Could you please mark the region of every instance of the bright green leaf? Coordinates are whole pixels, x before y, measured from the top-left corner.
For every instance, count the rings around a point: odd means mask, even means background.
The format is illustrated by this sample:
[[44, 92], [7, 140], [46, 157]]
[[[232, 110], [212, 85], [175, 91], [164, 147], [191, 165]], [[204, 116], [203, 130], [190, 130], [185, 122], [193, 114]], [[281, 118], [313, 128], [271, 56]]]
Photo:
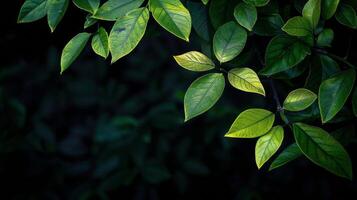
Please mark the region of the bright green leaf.
[[91, 44], [93, 51], [100, 56], [104, 57], [102, 58], [107, 58], [109, 54], [108, 38], [108, 34], [106, 30], [102, 27], [100, 27], [95, 35], [93, 36]]
[[355, 78], [356, 74], [353, 68], [345, 71], [341, 72], [322, 82], [319, 89], [318, 100], [321, 115], [321, 119], [323, 123], [325, 123], [331, 120], [342, 108], [351, 92], [354, 85]]
[[143, 0], [108, 0], [99, 8], [93, 17], [97, 19], [103, 20], [114, 21], [122, 17], [132, 10], [133, 10], [139, 7], [145, 1]]
[[254, 6], [259, 7], [264, 6], [268, 4], [270, 0], [243, 0], [245, 3], [250, 4]]
[[257, 9], [253, 6], [252, 5], [241, 2], [235, 7], [234, 12], [234, 16], [238, 23], [242, 26], [251, 31], [257, 20]]
[[323, 47], [330, 47], [334, 37], [334, 33], [332, 29], [323, 29], [323, 31], [319, 34], [316, 42], [318, 46]]
[[91, 35], [91, 34], [84, 32], [78, 34], [69, 41], [64, 48], [62, 52], [61, 59], [61, 74], [67, 69], [80, 54], [84, 48]]
[[275, 114], [267, 110], [254, 108], [246, 110], [239, 114], [239, 115], [233, 123], [225, 137], [240, 138], [253, 138], [261, 136], [267, 133], [272, 127], [275, 119]]
[[191, 17], [189, 12], [179, 0], [150, 0], [149, 2], [151, 11], [154, 18], [161, 26], [171, 33], [180, 38], [188, 42], [191, 30]]
[[147, 25], [149, 18], [149, 12], [147, 8], [139, 8], [134, 10], [133, 10], [117, 20], [112, 29], [109, 36], [109, 48], [112, 55], [112, 64], [118, 60], [131, 52], [138, 44], [144, 35]]
[[269, 76], [280, 72], [285, 71], [295, 66], [303, 60], [306, 56], [310, 54], [310, 50], [308, 46], [296, 38], [285, 35], [278, 35], [271, 40], [267, 47], [265, 54], [265, 58], [266, 66], [260, 73], [263, 75]]
[[69, 0], [48, 0], [47, 3], [47, 16], [48, 24], [52, 32], [54, 32], [55, 29], [62, 19], [67, 9], [69, 2]]
[[308, 89], [300, 88], [289, 93], [285, 100], [283, 104], [284, 109], [288, 110], [289, 111], [300, 111], [305, 109], [309, 107], [317, 99], [317, 95]]
[[94, 14], [97, 10], [100, 4], [100, 0], [73, 0], [74, 4], [79, 8], [91, 13]]
[[26, 0], [22, 6], [20, 10], [20, 12], [18, 16], [18, 23], [27, 23], [32, 22], [38, 20], [42, 18], [46, 15], [46, 6], [47, 0]]
[[290, 35], [295, 36], [306, 36], [312, 33], [312, 29], [311, 28], [310, 23], [306, 18], [299, 16], [295, 16], [297, 17], [290, 18], [285, 24], [282, 28], [283, 31]]
[[302, 11], [302, 16], [308, 20], [312, 26], [312, 27], [314, 30], [317, 26], [320, 18], [321, 8], [321, 0], [309, 0], [305, 5]]
[[351, 161], [348, 154], [341, 144], [325, 131], [320, 128], [301, 123], [294, 123], [293, 126], [293, 130], [296, 142], [299, 147], [305, 156], [311, 160], [312, 162], [339, 176], [350, 179], [352, 178], [352, 166]]
[[235, 22], [231, 21], [219, 27], [214, 36], [213, 41], [213, 49], [214, 53], [218, 60], [222, 63], [227, 62], [233, 59], [240, 54], [244, 47], [246, 43], [247, 38], [247, 34], [246, 30], [237, 24]]
[[302, 155], [303, 155], [300, 149], [296, 143], [293, 143], [281, 152], [278, 156], [272, 163], [269, 168], [269, 171], [280, 167], [288, 163], [293, 160], [294, 160]]
[[259, 169], [274, 155], [281, 145], [284, 137], [284, 129], [280, 126], [275, 126], [266, 134], [260, 137], [257, 142], [255, 148], [255, 158], [258, 169]]
[[357, 19], [356, 12], [353, 7], [347, 4], [341, 4], [338, 9], [335, 16], [336, 20], [341, 24], [354, 29], [357, 29]]
[[258, 76], [257, 75], [252, 69], [248, 68], [234, 68], [228, 72], [228, 79], [231, 85], [236, 88], [243, 91], [248, 92], [256, 93], [265, 96], [265, 91], [263, 86], [260, 81]]
[[210, 1], [208, 0], [202, 0], [202, 3], [205, 5]]
[[225, 80], [223, 74], [219, 73], [211, 73], [201, 77], [197, 79], [191, 84], [186, 93], [184, 99], [185, 121], [187, 121], [207, 111], [218, 101], [222, 94], [224, 90], [225, 84]]
[[321, 3], [321, 13], [324, 19], [330, 19], [335, 13], [338, 7], [340, 0], [322, 0]]
[[212, 60], [205, 55], [199, 52], [195, 51], [191, 51], [180, 55], [174, 56], [174, 58], [179, 65], [184, 68], [188, 70], [195, 71], [206, 71], [214, 68], [216, 66], [215, 65]]

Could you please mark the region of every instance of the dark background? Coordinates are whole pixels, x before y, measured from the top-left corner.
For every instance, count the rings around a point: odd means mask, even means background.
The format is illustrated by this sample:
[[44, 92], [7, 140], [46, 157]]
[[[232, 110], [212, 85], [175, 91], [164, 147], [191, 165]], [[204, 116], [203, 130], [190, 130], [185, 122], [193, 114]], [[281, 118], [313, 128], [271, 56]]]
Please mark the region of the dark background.
[[[187, 72], [174, 63], [172, 56], [193, 49], [199, 50], [199, 45], [186, 43], [168, 34], [156, 25], [152, 18], [147, 34], [136, 50], [113, 65], [95, 56], [89, 45], [72, 67], [60, 77], [59, 58], [62, 49], [69, 39], [79, 32], [83, 31], [82, 26], [85, 15], [72, 5], [55, 32], [51, 34], [45, 20], [27, 24], [16, 24], [17, 14], [23, 1], [7, 1], [2, 3], [0, 41], [1, 52], [0, 79], [0, 199], [9, 200], [16, 199], [84, 199], [149, 199], [299, 199], [304, 198], [329, 199], [355, 199], [357, 191], [357, 180], [349, 181], [335, 176], [316, 166], [304, 158], [300, 158], [288, 165], [268, 173], [268, 164], [259, 171], [255, 165], [254, 154], [255, 139], [230, 139], [222, 137], [241, 110], [255, 106], [265, 107], [275, 109], [268, 83], [263, 82], [268, 94], [266, 100], [257, 95], [238, 92], [227, 85], [224, 95], [215, 107], [205, 114], [187, 123], [183, 124], [183, 95], [189, 84], [201, 74]], [[346, 147], [352, 157], [355, 174], [357, 155], [353, 144]], [[291, 132], [286, 128], [284, 147], [293, 141]], [[280, 88], [284, 95], [291, 88]], [[278, 88], [284, 83], [277, 81]]]

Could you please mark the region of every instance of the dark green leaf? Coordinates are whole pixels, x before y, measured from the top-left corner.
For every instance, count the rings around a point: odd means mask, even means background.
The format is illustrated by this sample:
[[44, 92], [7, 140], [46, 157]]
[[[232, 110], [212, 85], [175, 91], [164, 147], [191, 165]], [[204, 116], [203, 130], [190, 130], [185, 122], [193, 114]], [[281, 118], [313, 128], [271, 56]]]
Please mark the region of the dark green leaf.
[[290, 18], [285, 24], [281, 29], [290, 35], [295, 36], [306, 36], [312, 33], [312, 31], [310, 23], [306, 18], [299, 16], [295, 16], [297, 17]]
[[293, 143], [281, 152], [278, 156], [271, 164], [269, 169], [270, 171], [274, 169], [278, 168], [296, 159], [302, 155], [303, 155], [300, 149], [296, 143]]
[[338, 9], [335, 16], [337, 21], [341, 24], [351, 28], [356, 29], [357, 27], [357, 19], [356, 12], [353, 7], [347, 4], [341, 4]]
[[249, 4], [242, 2], [237, 5], [234, 10], [234, 16], [238, 23], [242, 26], [251, 31], [257, 20], [257, 11], [255, 7]]
[[321, 13], [324, 19], [330, 19], [335, 13], [338, 7], [340, 0], [322, 0], [321, 5]]
[[79, 8], [91, 13], [94, 14], [97, 10], [100, 4], [100, 0], [73, 0], [74, 4]]
[[48, 24], [52, 32], [53, 32], [62, 19], [67, 9], [69, 2], [69, 0], [48, 0], [47, 3], [47, 16]]
[[18, 23], [27, 23], [32, 22], [38, 20], [42, 18], [46, 15], [46, 6], [47, 0], [26, 0], [22, 6], [20, 10], [20, 12], [18, 16]]

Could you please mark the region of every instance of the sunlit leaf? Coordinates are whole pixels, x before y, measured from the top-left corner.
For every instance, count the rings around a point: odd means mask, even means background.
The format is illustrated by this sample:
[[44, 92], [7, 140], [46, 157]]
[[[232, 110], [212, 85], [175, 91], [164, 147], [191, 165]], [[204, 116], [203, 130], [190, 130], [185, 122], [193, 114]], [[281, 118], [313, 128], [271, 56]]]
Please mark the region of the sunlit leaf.
[[317, 99], [317, 95], [308, 89], [300, 88], [289, 93], [285, 100], [283, 104], [284, 109], [288, 110], [289, 111], [299, 111], [303, 110], [307, 108]]
[[261, 136], [267, 133], [272, 127], [275, 119], [275, 114], [267, 110], [254, 108], [246, 110], [239, 114], [239, 115], [233, 123], [225, 137], [240, 138], [253, 138]]
[[108, 0], [99, 8], [93, 17], [102, 20], [114, 21], [122, 17], [132, 10], [133, 10], [139, 7], [144, 1], [145, 0]]
[[107, 58], [109, 54], [108, 38], [108, 34], [106, 30], [102, 27], [100, 27], [95, 35], [93, 36], [91, 44], [93, 51], [97, 54], [103, 57], [103, 58]]
[[258, 76], [257, 75], [252, 69], [248, 68], [234, 68], [228, 72], [228, 79], [231, 85], [236, 88], [243, 91], [248, 92], [256, 93], [265, 96], [265, 91], [263, 86], [260, 81]]
[[302, 11], [302, 16], [308, 20], [312, 26], [312, 27], [314, 30], [317, 26], [320, 18], [321, 8], [321, 0], [309, 0], [305, 5]]
[[197, 79], [191, 84], [186, 93], [184, 99], [185, 121], [187, 121], [207, 111], [218, 101], [222, 94], [224, 90], [225, 84], [225, 80], [223, 74], [219, 73], [211, 73], [201, 77]]
[[184, 68], [193, 71], [206, 71], [214, 68], [216, 66], [215, 65], [212, 60], [205, 55], [199, 52], [195, 51], [190, 51], [192, 52], [188, 52], [181, 55], [174, 56], [174, 58], [179, 65]]

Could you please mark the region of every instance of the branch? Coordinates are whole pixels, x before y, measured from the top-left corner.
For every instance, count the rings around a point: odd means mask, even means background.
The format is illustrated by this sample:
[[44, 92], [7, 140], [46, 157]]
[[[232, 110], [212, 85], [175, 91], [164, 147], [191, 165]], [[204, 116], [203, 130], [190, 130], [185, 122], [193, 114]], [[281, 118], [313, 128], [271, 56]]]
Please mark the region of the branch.
[[357, 67], [348, 61], [346, 59], [336, 55], [328, 52], [322, 49], [317, 48], [313, 49], [316, 50], [314, 51], [320, 54], [325, 55], [326, 55], [332, 58], [345, 64], [351, 68], [357, 69]]

